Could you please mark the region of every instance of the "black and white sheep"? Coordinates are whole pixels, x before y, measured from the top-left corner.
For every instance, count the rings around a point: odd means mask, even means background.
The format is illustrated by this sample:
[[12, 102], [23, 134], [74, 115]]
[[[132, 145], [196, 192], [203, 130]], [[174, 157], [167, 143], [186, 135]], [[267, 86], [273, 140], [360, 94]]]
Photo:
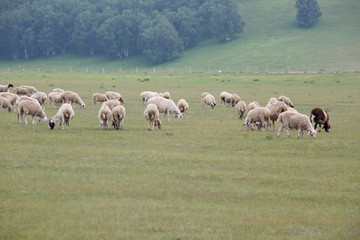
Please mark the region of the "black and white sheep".
[[298, 131], [298, 138], [302, 138], [303, 136], [303, 131], [306, 130], [311, 137], [314, 138], [316, 137], [317, 133], [312, 126], [309, 117], [303, 114], [296, 112], [286, 111], [278, 115], [278, 120], [281, 124], [281, 125], [278, 130], [277, 136], [279, 137], [282, 130], [285, 129], [287, 136], [290, 137], [289, 129], [297, 129]]
[[59, 109], [57, 113], [49, 120], [49, 127], [50, 129], [54, 129], [55, 125], [55, 123], [59, 121], [59, 129], [63, 124], [63, 130], [71, 128], [70, 127], [70, 121], [74, 118], [75, 114], [71, 104], [69, 103], [64, 103]]
[[165, 117], [166, 115], [169, 121], [170, 119], [170, 114], [175, 114], [175, 116], [178, 120], [179, 119], [183, 118], [183, 116], [173, 100], [164, 98], [162, 97], [153, 97], [147, 100], [148, 105], [150, 103], [156, 104], [158, 108], [160, 113], [164, 113]]
[[[314, 128], [316, 131], [320, 131], [321, 129], [321, 125], [323, 125], [323, 130], [324, 128], [326, 132], [329, 132], [330, 127], [331, 129], [329, 115], [326, 111], [322, 109], [317, 107], [312, 110], [310, 116], [310, 121], [312, 122], [314, 121], [315, 123]], [[319, 126], [319, 130], [318, 128]]]
[[148, 122], [148, 129], [149, 131], [154, 130], [155, 126], [156, 127], [160, 130], [161, 130], [161, 125], [162, 125], [161, 121], [159, 117], [159, 112], [158, 108], [156, 104], [149, 103], [145, 109], [144, 112], [144, 116], [145, 118]]
[[244, 126], [248, 129], [254, 130], [251, 124], [253, 123], [258, 127], [258, 131], [259, 130], [266, 125], [266, 130], [268, 130], [268, 127], [270, 123], [270, 110], [264, 107], [258, 107], [249, 111], [245, 119]]
[[46, 122], [47, 120], [46, 114], [40, 105], [36, 100], [30, 100], [24, 99], [18, 103], [18, 123], [23, 123], [28, 124], [27, 119], [27, 115], [31, 115], [32, 117], [32, 124], [35, 124], [35, 117], [39, 117], [41, 123]]
[[5, 85], [0, 85], [0, 92], [8, 92], [9, 90], [9, 88], [14, 87], [13, 84], [9, 84]]
[[122, 130], [123, 123], [125, 119], [126, 114], [126, 110], [124, 106], [120, 105], [112, 109], [112, 124], [116, 130]]

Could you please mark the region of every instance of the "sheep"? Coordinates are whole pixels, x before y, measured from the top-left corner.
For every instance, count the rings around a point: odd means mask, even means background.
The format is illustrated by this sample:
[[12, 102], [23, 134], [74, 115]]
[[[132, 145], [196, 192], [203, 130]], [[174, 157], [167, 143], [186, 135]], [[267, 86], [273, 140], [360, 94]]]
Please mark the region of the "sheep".
[[276, 98], [272, 97], [273, 98], [270, 98], [266, 106], [264, 106], [268, 108], [272, 103], [276, 103], [278, 100]]
[[107, 96], [105, 95], [107, 94], [98, 93], [94, 93], [92, 96], [92, 100], [95, 106], [96, 104], [96, 102], [105, 102], [109, 100]]
[[0, 92], [8, 92], [9, 88], [14, 87], [13, 84], [9, 84], [7, 85], [0, 85]]
[[157, 127], [160, 131], [161, 129], [161, 125], [162, 125], [161, 121], [159, 117], [159, 111], [157, 105], [152, 103], [149, 103], [144, 111], [144, 116], [145, 118], [148, 122], [148, 131], [154, 130], [154, 127]]
[[108, 125], [112, 118], [112, 112], [110, 108], [104, 103], [103, 103], [99, 110], [98, 115], [98, 117], [100, 121], [100, 128], [103, 130], [108, 129]]
[[[313, 122], [313, 121], [315, 122], [314, 129], [317, 131], [321, 131], [321, 124], [323, 124], [323, 130], [324, 128], [326, 132], [329, 132], [330, 127], [331, 129], [330, 123], [329, 114], [325, 111], [322, 109], [317, 107], [312, 110], [310, 116], [310, 121]], [[319, 128], [319, 129], [317, 128], [318, 126]]]
[[248, 111], [250, 111], [261, 106], [260, 105], [257, 101], [252, 101], [254, 102], [250, 102], [248, 106]]
[[10, 112], [12, 111], [12, 106], [10, 102], [7, 98], [0, 96], [0, 106], [3, 110], [7, 109], [9, 113]]
[[248, 112], [247, 116], [245, 119], [244, 126], [248, 129], [254, 130], [252, 126], [251, 127], [251, 123], [256, 123], [254, 124], [258, 126], [258, 130], [260, 130], [264, 126], [266, 122], [266, 130], [268, 130], [268, 128], [270, 121], [270, 110], [264, 107], [257, 107], [259, 108], [252, 109], [252, 110]]
[[185, 114], [185, 112], [189, 109], [189, 105], [185, 99], [181, 99], [177, 102], [177, 106], [181, 113], [184, 114]]
[[201, 101], [206, 95], [210, 94], [207, 92], [203, 92], [201, 95]]
[[45, 102], [47, 99], [47, 94], [43, 92], [38, 92], [36, 93], [32, 95], [31, 94], [31, 98], [36, 99], [40, 104], [45, 111]]
[[19, 87], [27, 89], [28, 93], [31, 95], [39, 91], [35, 88], [36, 87], [26, 85], [23, 85], [19, 86]]
[[171, 99], [171, 96], [169, 92], [164, 92], [163, 95], [163, 97], [167, 99]]
[[148, 100], [149, 99], [153, 97], [161, 97], [157, 92], [145, 91], [144, 91], [140, 93], [140, 97], [142, 98], [143, 104], [144, 105]]
[[31, 94], [27, 88], [22, 87], [18, 86], [20, 87], [16, 87], [13, 91], [16, 95], [21, 96], [25, 95], [26, 96], [31, 96]]
[[294, 106], [290, 99], [288, 97], [284, 96], [279, 96], [278, 100], [283, 102], [288, 106], [294, 108]]
[[270, 119], [272, 122], [272, 130], [275, 130], [275, 122], [278, 118], [278, 115], [283, 112], [287, 111], [288, 109], [287, 105], [283, 102], [281, 101], [277, 101], [276, 99], [276, 102], [268, 104], [266, 106], [270, 111]]
[[242, 101], [240, 101], [235, 105], [235, 109], [238, 115], [238, 118], [242, 119], [245, 118], [245, 114], [247, 111], [247, 107], [246, 102]]
[[110, 99], [112, 100], [109, 100], [103, 103], [104, 104], [106, 104], [110, 109], [111, 110], [116, 107], [121, 105], [121, 102], [119, 100], [115, 99]]
[[122, 126], [126, 115], [126, 110], [124, 106], [120, 105], [112, 109], [112, 119], [113, 123], [112, 124], [116, 130], [122, 130]]
[[303, 136], [303, 130], [307, 130], [309, 135], [313, 138], [315, 138], [317, 134], [317, 131], [315, 131], [311, 124], [310, 119], [309, 117], [303, 114], [295, 112], [287, 111], [286, 111], [278, 115], [278, 120], [281, 124], [281, 125], [278, 130], [277, 137], [279, 137], [282, 130], [283, 129], [285, 129], [287, 136], [290, 137], [289, 130], [290, 129], [297, 129], [298, 131], [298, 138], [302, 138]]
[[63, 92], [58, 91], [54, 91], [48, 94], [49, 104], [51, 106], [54, 108], [55, 108], [55, 104], [53, 103], [62, 103], [62, 94]]
[[208, 94], [205, 95], [202, 99], [202, 104], [205, 106], [210, 106], [213, 110], [216, 105], [215, 97], [212, 95], [208, 93]]
[[224, 91], [220, 93], [221, 104], [222, 102], [225, 106], [226, 104], [226, 97], [230, 95], [231, 94], [225, 91]]
[[106, 92], [105, 93], [105, 94], [109, 100], [113, 99], [117, 99], [118, 100], [123, 104], [125, 104], [125, 102], [123, 98], [120, 93], [116, 92], [108, 91]]
[[15, 110], [16, 103], [19, 97], [19, 96], [13, 93], [7, 92], [1, 92], [0, 95], [1, 96], [8, 99], [10, 101], [10, 105], [11, 104], [13, 109]]
[[60, 88], [55, 88], [54, 87], [53, 92], [58, 92], [62, 93], [66, 91]]
[[85, 107], [85, 104], [77, 93], [69, 91], [64, 91], [61, 95], [62, 103], [69, 103], [73, 104], [75, 103], [79, 104], [81, 108]]
[[63, 123], [63, 125], [62, 130], [69, 129], [70, 127], [70, 120], [72, 120], [73, 119], [75, 115], [72, 105], [68, 103], [64, 103], [59, 109], [57, 113], [49, 120], [49, 127], [51, 130], [54, 129], [55, 125], [56, 122], [59, 121], [59, 129]]
[[173, 100], [160, 97], [153, 97], [149, 99], [148, 98], [147, 104], [152, 103], [156, 104], [158, 108], [160, 113], [164, 113], [164, 115], [167, 115], [169, 122], [170, 120], [170, 114], [173, 113], [174, 113], [176, 118], [179, 119], [183, 118], [183, 116], [182, 114], [176, 105]]
[[28, 124], [27, 119], [27, 115], [31, 115], [32, 117], [32, 124], [35, 124], [35, 117], [39, 117], [40, 118], [40, 122], [42, 123], [47, 121], [47, 119], [46, 115], [44, 111], [40, 105], [37, 101], [29, 100], [23, 99], [25, 100], [20, 101], [18, 105], [18, 123], [23, 123]]

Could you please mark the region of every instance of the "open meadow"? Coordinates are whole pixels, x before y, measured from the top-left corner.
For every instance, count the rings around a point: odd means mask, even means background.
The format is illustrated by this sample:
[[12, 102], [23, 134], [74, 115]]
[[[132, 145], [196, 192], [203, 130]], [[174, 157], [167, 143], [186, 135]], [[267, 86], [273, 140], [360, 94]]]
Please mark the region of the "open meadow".
[[[197, 73], [186, 74], [170, 73], [66, 73], [41, 72], [0, 72], [0, 84], [31, 85], [48, 94], [54, 87], [78, 92], [86, 104], [86, 108], [75, 107], [75, 117], [69, 130], [49, 129], [47, 124], [31, 124], [29, 116], [29, 125], [17, 124], [17, 112], [0, 112], [0, 239], [208, 239], [313, 239], [319, 240], [360, 239], [360, 73], [328, 74], [291, 74]], [[244, 121], [238, 119], [234, 108], [220, 104], [219, 94], [221, 90], [236, 93], [246, 102], [257, 101], [264, 107], [270, 97], [289, 96], [298, 111], [309, 116], [311, 109], [320, 107], [328, 111], [331, 121], [330, 133], [321, 131], [315, 140], [304, 134], [304, 139], [297, 139], [297, 131], [291, 131], [291, 138], [287, 138], [284, 131], [278, 139], [275, 131], [248, 131], [242, 126]], [[143, 116], [144, 108], [139, 93], [146, 90], [161, 92], [169, 91], [174, 102], [185, 97], [191, 108], [180, 122], [172, 116], [171, 121], [163, 120], [163, 130], [147, 132], [147, 122]], [[100, 105], [91, 103], [91, 94], [108, 90], [120, 92], [126, 101], [127, 114], [122, 131], [100, 129], [97, 116]], [[200, 94], [205, 91], [213, 94], [218, 102], [214, 110], [200, 104]], [[49, 120], [59, 109], [50, 108], [47, 101], [45, 111]]]

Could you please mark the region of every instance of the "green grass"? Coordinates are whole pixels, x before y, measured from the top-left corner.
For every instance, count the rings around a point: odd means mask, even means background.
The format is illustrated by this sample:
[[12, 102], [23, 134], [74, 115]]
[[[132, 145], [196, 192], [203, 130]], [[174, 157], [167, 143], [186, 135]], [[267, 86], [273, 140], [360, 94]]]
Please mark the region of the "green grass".
[[120, 70], [124, 72], [136, 72], [136, 68], [141, 72], [153, 72], [155, 67], [157, 72], [188, 72], [190, 67], [193, 72], [217, 72], [217, 70], [235, 72], [257, 72], [316, 71], [337, 72], [341, 71], [360, 72], [360, 14], [360, 2], [356, 0], [349, 0], [340, 2], [336, 0], [318, 1], [323, 15], [313, 28], [305, 29], [298, 28], [296, 24], [296, 14], [295, 1], [289, 0], [270, 1], [266, 0], [238, 0], [240, 14], [246, 23], [244, 30], [237, 38], [227, 44], [220, 44], [213, 39], [202, 42], [191, 49], [186, 50], [181, 57], [171, 62], [155, 66], [149, 63], [144, 57], [136, 56], [125, 59], [108, 59], [102, 56], [90, 57], [83, 57], [68, 55], [36, 59], [29, 61], [0, 61], [0, 71], [6, 71], [9, 67], [11, 71], [37, 71], [39, 67], [41, 72], [48, 71], [69, 72], [71, 67], [73, 72], [100, 72], [104, 70], [108, 72], [115, 72]]
[[[16, 123], [16, 113], [0, 112], [0, 210], [0, 239], [317, 239], [358, 239], [360, 234], [359, 187], [360, 131], [358, 127], [360, 102], [358, 74], [159, 74], [11, 73], [1, 72], [0, 82], [11, 82], [15, 85], [26, 84], [35, 86], [38, 90], [49, 92], [56, 87], [77, 91], [88, 106], [83, 109], [76, 107], [70, 130], [49, 130], [46, 124], [24, 125]], [[238, 93], [245, 102], [256, 100], [263, 106], [269, 98], [284, 95], [288, 95], [301, 113], [309, 114], [312, 108], [318, 106], [328, 110], [332, 128], [329, 133], [321, 132], [315, 140], [306, 135], [300, 141], [296, 137], [296, 132], [291, 130], [291, 138], [287, 138], [284, 133], [277, 139], [276, 132], [246, 131], [242, 126], [243, 121], [237, 120], [234, 108], [220, 106], [219, 93], [224, 90]], [[190, 103], [190, 110], [182, 121], [163, 121], [162, 131], [148, 132], [139, 93], [144, 90], [169, 91], [175, 101], [183, 97]], [[100, 131], [97, 116], [99, 105], [94, 106], [90, 100], [93, 92], [118, 91], [125, 97], [127, 114], [123, 131]], [[200, 95], [204, 90], [212, 93], [219, 102], [214, 110], [200, 106]], [[46, 107], [46, 114], [50, 119], [58, 110]]]

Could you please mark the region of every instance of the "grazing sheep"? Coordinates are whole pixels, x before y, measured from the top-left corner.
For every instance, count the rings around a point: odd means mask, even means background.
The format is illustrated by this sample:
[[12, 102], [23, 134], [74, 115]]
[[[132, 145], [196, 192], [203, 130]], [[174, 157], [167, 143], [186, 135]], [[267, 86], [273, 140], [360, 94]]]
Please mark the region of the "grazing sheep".
[[171, 99], [171, 96], [169, 92], [159, 93], [161, 92], [157, 93], [162, 97], [167, 99]]
[[23, 99], [25, 100], [20, 101], [18, 105], [18, 123], [23, 123], [28, 124], [27, 119], [27, 115], [31, 115], [32, 117], [32, 124], [35, 124], [35, 117], [39, 117], [40, 118], [40, 122], [42, 123], [47, 121], [47, 119], [46, 115], [44, 111], [40, 105], [36, 100], [29, 100]]
[[2, 92], [1, 91], [0, 96], [6, 98], [10, 101], [10, 103], [12, 106], [13, 110], [17, 109], [15, 108], [17, 100], [18, 100], [19, 96], [13, 93], [7, 92]]
[[210, 106], [213, 110], [216, 105], [215, 97], [212, 95], [208, 93], [208, 94], [205, 95], [202, 99], [202, 104], [205, 106]]
[[225, 91], [224, 91], [220, 93], [220, 102], [225, 105], [226, 105], [226, 98], [231, 94]]
[[121, 105], [121, 102], [119, 100], [115, 99], [110, 99], [112, 100], [109, 100], [103, 103], [104, 104], [106, 104], [111, 110], [116, 107]]
[[156, 104], [149, 103], [144, 111], [144, 116], [147, 121], [148, 121], [148, 131], [154, 130], [154, 127], [157, 127], [160, 131], [161, 129], [161, 125], [162, 125], [161, 121], [159, 117], [159, 112], [158, 108]]
[[108, 125], [112, 118], [112, 112], [110, 108], [104, 103], [103, 103], [99, 110], [98, 117], [100, 121], [100, 128], [103, 130], [108, 129]]
[[[313, 121], [315, 122], [314, 129], [317, 131], [321, 131], [321, 124], [323, 124], [323, 130], [324, 128], [326, 132], [329, 132], [330, 127], [331, 129], [329, 115], [327, 112], [320, 108], [314, 108], [311, 112], [310, 117], [310, 121], [313, 122]], [[318, 126], [319, 128], [319, 129], [317, 128]]]
[[144, 105], [148, 100], [149, 99], [153, 97], [161, 97], [157, 92], [145, 91], [140, 93], [140, 96], [142, 99]]
[[9, 113], [10, 112], [12, 111], [12, 106], [10, 102], [7, 98], [0, 96], [0, 106], [3, 110], [7, 109]]
[[206, 95], [210, 94], [207, 92], [203, 92], [201, 95], [201, 101]]
[[185, 112], [189, 109], [189, 105], [185, 99], [181, 99], [177, 102], [177, 106], [181, 113], [184, 114], [185, 114]]
[[242, 119], [245, 118], [245, 114], [247, 111], [247, 107], [246, 102], [242, 101], [240, 101], [235, 105], [235, 109], [238, 115], [238, 118]]
[[120, 104], [125, 104], [125, 102], [123, 98], [120, 93], [116, 92], [108, 91], [106, 92], [105, 93], [105, 94], [109, 100], [116, 99], [120, 101], [122, 103]]
[[278, 118], [278, 115], [283, 112], [287, 111], [288, 109], [287, 105], [283, 102], [281, 101], [277, 101], [275, 102], [270, 104], [268, 103], [266, 107], [267, 108], [270, 110], [270, 119], [272, 122], [272, 130], [275, 130], [275, 122]]
[[126, 110], [124, 106], [120, 105], [112, 109], [112, 118], [113, 124], [112, 124], [116, 130], [122, 130], [122, 126], [126, 115]]
[[148, 105], [149, 103], [153, 103], [157, 105], [158, 108], [160, 113], [164, 113], [165, 117], [167, 115], [168, 120], [170, 121], [170, 114], [173, 113], [174, 113], [176, 118], [179, 119], [184, 117], [176, 105], [173, 100], [164, 98], [162, 97], [153, 97], [147, 100]]
[[279, 96], [278, 100], [283, 102], [288, 106], [293, 108], [294, 106], [290, 99], [288, 97], [284, 96]]
[[9, 84], [7, 85], [0, 85], [0, 92], [8, 92], [9, 88], [14, 87], [13, 84]]
[[49, 104], [51, 106], [54, 108], [55, 108], [55, 104], [53, 103], [62, 103], [62, 97], [61, 97], [63, 92], [58, 91], [54, 91], [48, 94]]
[[105, 102], [109, 100], [107, 96], [105, 95], [107, 94], [98, 93], [94, 93], [92, 96], [92, 100], [95, 106], [96, 104], [96, 102]]
[[276, 103], [278, 100], [276, 98], [272, 97], [273, 98], [270, 98], [266, 106], [264, 106], [268, 108], [272, 103]]
[[18, 86], [20, 87], [16, 87], [13, 92], [17, 95], [20, 96], [31, 96], [31, 94], [28, 90], [27, 88], [22, 87]]
[[248, 106], [248, 111], [250, 111], [261, 106], [260, 105], [257, 101], [252, 101], [254, 102], [250, 102]]
[[56, 122], [59, 121], [59, 129], [63, 123], [63, 127], [62, 128], [63, 130], [71, 128], [70, 127], [70, 120], [72, 120], [74, 118], [75, 114], [71, 104], [67, 103], [64, 103], [59, 109], [57, 113], [53, 116], [51, 120], [49, 120], [49, 127], [50, 129], [54, 129], [55, 125]]
[[81, 108], [85, 107], [85, 104], [77, 93], [69, 91], [64, 91], [61, 95], [62, 103], [68, 103], [75, 104], [75, 103], [80, 105]]
[[287, 136], [290, 137], [289, 130], [290, 129], [297, 129], [298, 131], [298, 138], [302, 138], [303, 136], [303, 130], [307, 130], [309, 135], [313, 138], [315, 138], [317, 134], [317, 133], [312, 126], [309, 117], [303, 114], [295, 112], [287, 111], [286, 111], [278, 115], [278, 120], [281, 124], [281, 125], [278, 130], [277, 136], [279, 137], [282, 130], [283, 129], [285, 129]]
[[35, 88], [36, 87], [26, 85], [23, 85], [19, 86], [19, 87], [27, 89], [28, 93], [31, 95], [39, 91]]
[[60, 88], [55, 88], [54, 87], [53, 92], [58, 92], [62, 93], [66, 91]]
[[31, 94], [31, 98], [36, 99], [40, 104], [45, 111], [45, 101], [47, 100], [47, 96], [46, 93], [42, 92], [38, 92], [36, 93], [32, 95]]
[[268, 128], [270, 121], [270, 110], [264, 107], [258, 107], [248, 112], [247, 116], [245, 119], [244, 126], [248, 129], [254, 130], [251, 124], [252, 123], [253, 123], [258, 126], [258, 130], [260, 130], [266, 123], [266, 130], [268, 130]]

